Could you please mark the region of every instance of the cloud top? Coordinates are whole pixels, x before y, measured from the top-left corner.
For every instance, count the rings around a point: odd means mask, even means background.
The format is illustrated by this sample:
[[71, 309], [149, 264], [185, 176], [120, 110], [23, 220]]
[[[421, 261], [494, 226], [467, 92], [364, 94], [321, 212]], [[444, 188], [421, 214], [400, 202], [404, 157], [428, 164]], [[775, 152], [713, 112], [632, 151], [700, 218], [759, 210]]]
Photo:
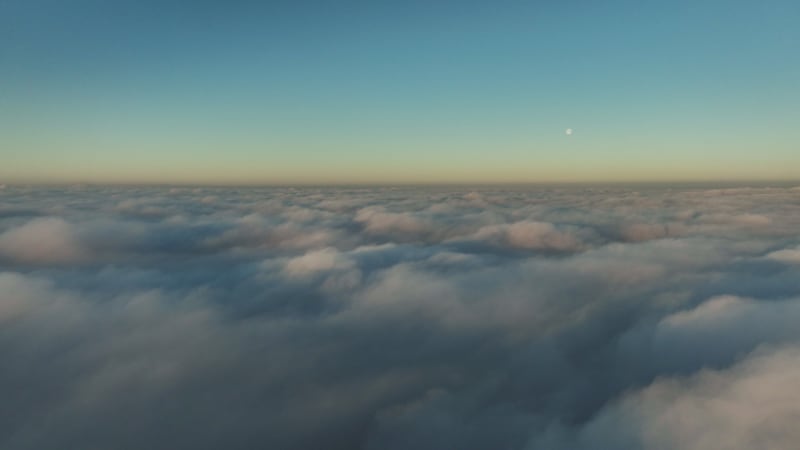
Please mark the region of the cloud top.
[[0, 443], [2, 449], [99, 448], [148, 449], [408, 449], [704, 449], [795, 448], [797, 441], [800, 321], [797, 190], [776, 187], [721, 189], [681, 188], [410, 188], [88, 188], [59, 190], [8, 186], [0, 204]]

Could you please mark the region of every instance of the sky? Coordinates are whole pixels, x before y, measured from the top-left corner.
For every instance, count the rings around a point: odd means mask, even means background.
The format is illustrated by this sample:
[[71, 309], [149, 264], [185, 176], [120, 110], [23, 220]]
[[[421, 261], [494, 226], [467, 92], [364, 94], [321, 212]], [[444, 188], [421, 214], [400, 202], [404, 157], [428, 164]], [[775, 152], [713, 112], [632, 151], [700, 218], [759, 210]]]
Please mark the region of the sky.
[[0, 12], [0, 183], [324, 184], [329, 183], [455, 183], [766, 180], [800, 180], [800, 4], [794, 0], [738, 1], [440, 1], [308, 1], [2, 0]]

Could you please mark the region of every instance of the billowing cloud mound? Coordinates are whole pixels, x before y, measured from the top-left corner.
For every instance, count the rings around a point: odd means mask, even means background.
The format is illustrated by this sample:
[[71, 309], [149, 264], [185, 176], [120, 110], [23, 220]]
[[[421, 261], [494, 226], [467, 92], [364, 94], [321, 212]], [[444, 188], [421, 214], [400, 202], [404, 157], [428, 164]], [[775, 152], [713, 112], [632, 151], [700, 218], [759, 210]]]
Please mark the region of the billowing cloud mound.
[[12, 450], [77, 448], [152, 449], [548, 449], [794, 449], [798, 447], [800, 364], [800, 205], [797, 188], [538, 188], [534, 189], [98, 188], [52, 189], [9, 186], [0, 195], [0, 448]]
[[23, 263], [45, 263], [43, 264], [77, 262], [83, 259], [87, 254], [78, 240], [74, 229], [70, 224], [59, 218], [39, 218], [0, 234], [0, 256]]

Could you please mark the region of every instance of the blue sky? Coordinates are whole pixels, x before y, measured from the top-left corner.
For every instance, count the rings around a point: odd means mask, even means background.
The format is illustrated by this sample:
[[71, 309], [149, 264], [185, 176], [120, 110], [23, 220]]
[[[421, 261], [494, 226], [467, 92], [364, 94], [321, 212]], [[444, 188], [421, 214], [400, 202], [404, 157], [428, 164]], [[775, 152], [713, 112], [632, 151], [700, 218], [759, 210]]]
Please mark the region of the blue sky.
[[800, 168], [800, 4], [787, 0], [760, 1], [460, 2], [339, 2], [4, 0], [0, 10], [0, 182], [318, 183], [379, 182], [503, 182], [798, 179]]

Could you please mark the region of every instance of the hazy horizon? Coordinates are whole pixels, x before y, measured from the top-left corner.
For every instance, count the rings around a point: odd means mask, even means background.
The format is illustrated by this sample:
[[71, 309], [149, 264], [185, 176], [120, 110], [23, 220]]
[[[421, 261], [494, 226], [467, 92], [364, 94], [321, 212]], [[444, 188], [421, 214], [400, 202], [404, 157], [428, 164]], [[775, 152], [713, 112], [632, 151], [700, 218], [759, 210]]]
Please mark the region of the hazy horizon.
[[800, 179], [783, 179], [773, 180], [746, 179], [742, 180], [713, 180], [621, 181], [571, 181], [549, 182], [428, 182], [424, 183], [408, 182], [369, 182], [355, 183], [351, 182], [307, 183], [191, 183], [169, 183], [153, 182], [149, 183], [121, 182], [86, 182], [78, 181], [62, 182], [58, 181], [46, 182], [14, 182], [0, 183], [2, 187], [35, 188], [79, 188], [83, 187], [154, 188], [176, 188], [181, 189], [204, 188], [214, 189], [305, 188], [327, 188], [336, 189], [359, 188], [437, 188], [445, 189], [458, 188], [495, 188], [524, 189], [573, 188], [637, 188], [669, 188], [680, 189], [725, 187], [791, 187], [800, 186]]

